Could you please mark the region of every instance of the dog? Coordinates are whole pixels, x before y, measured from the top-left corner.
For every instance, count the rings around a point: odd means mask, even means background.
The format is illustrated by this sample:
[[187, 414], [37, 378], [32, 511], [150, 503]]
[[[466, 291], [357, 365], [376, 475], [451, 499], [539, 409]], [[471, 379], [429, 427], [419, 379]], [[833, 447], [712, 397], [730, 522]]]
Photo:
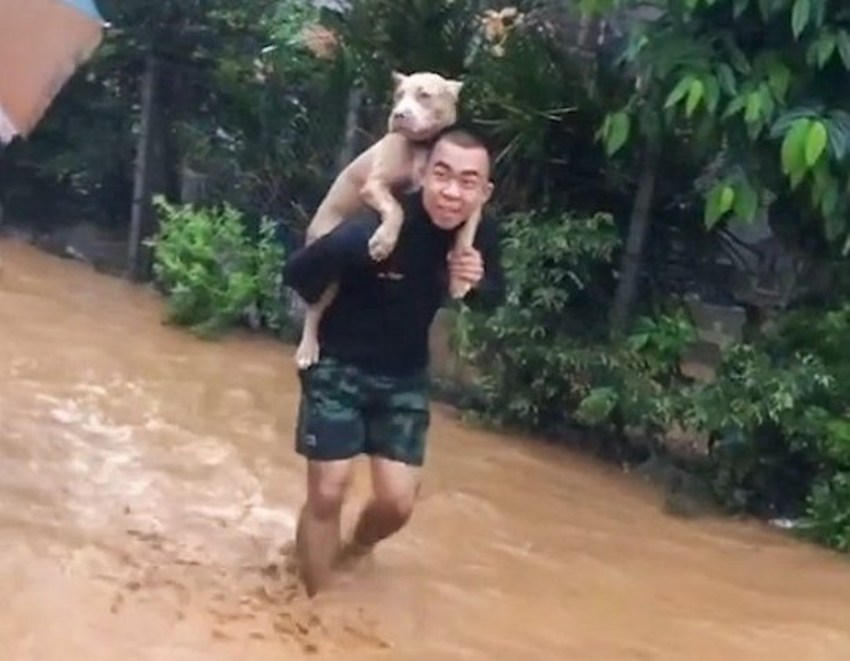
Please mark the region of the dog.
[[[394, 97], [386, 134], [376, 143], [356, 158], [338, 175], [309, 223], [306, 234], [307, 245], [333, 230], [347, 217], [366, 206], [373, 208], [380, 214], [381, 222], [367, 244], [370, 256], [374, 261], [383, 261], [393, 252], [404, 219], [401, 206], [392, 190], [416, 190], [420, 188], [431, 140], [443, 129], [456, 123], [459, 94], [464, 83], [429, 72], [417, 72], [408, 75], [393, 71]], [[300, 342], [295, 355], [298, 368], [305, 369], [319, 360], [318, 328], [322, 315], [337, 293], [337, 284], [332, 284], [316, 303], [307, 307]], [[479, 209], [462, 227], [456, 238], [455, 248], [472, 247], [481, 213]], [[467, 283], [450, 282], [450, 295], [461, 299], [468, 291]]]

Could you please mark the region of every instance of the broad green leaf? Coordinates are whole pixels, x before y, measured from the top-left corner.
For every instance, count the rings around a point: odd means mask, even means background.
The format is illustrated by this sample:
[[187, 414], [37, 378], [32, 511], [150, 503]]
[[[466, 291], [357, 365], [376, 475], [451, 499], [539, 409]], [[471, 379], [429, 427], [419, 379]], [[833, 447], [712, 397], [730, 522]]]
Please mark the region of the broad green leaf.
[[705, 88], [705, 94], [706, 106], [711, 114], [716, 113], [720, 97], [720, 88], [716, 78], [708, 74], [704, 80]]
[[740, 95], [731, 100], [726, 110], [723, 114], [724, 119], [731, 117], [741, 111], [745, 107], [748, 96]]
[[707, 195], [706, 204], [704, 212], [704, 224], [710, 229], [731, 209], [735, 199], [735, 191], [727, 184], [723, 183], [719, 183], [712, 188]]
[[797, 120], [804, 118], [813, 119], [823, 114], [823, 110], [818, 107], [800, 107], [785, 112], [776, 120], [771, 128], [771, 138], [777, 138], [786, 134]]
[[820, 37], [810, 46], [810, 50], [814, 50], [814, 60], [819, 68], [823, 68], [832, 56], [836, 49], [837, 45], [835, 36], [831, 34], [825, 34]]
[[610, 387], [599, 387], [591, 390], [585, 398], [580, 403], [576, 411], [576, 417], [586, 424], [597, 425], [606, 420], [614, 409], [619, 399], [617, 391]]
[[767, 83], [761, 83], [759, 86], [759, 93], [761, 97], [761, 102], [762, 106], [760, 114], [768, 121], [774, 114], [776, 107], [776, 103], [769, 87]]
[[846, 69], [850, 71], [850, 35], [846, 30], [842, 30], [837, 33], [836, 37], [839, 54], [843, 62]]
[[781, 153], [782, 170], [784, 174], [793, 177], [799, 176], [801, 180], [806, 169], [805, 164], [805, 147], [809, 129], [812, 123], [808, 118], [800, 118], [793, 123], [786, 134], [782, 144]]
[[743, 183], [737, 190], [735, 194], [734, 212], [738, 218], [746, 222], [752, 222], [758, 210], [758, 195], [755, 189], [747, 183]]
[[850, 152], [850, 114], [844, 111], [834, 111], [830, 113], [829, 119], [826, 124], [829, 141], [830, 149], [834, 158], [839, 161], [843, 160]]
[[737, 94], [737, 83], [735, 77], [734, 72], [730, 66], [726, 64], [720, 64], [717, 69], [718, 76], [723, 88], [729, 95], [733, 95]]
[[747, 97], [746, 101], [745, 120], [746, 122], [751, 124], [758, 121], [762, 106], [762, 98], [760, 92], [751, 92]]
[[686, 114], [689, 118], [693, 113], [697, 106], [702, 99], [705, 91], [705, 87], [702, 81], [694, 79], [690, 85], [686, 102]]
[[735, 192], [732, 187], [727, 185], [728, 186], [724, 186], [721, 192], [720, 207], [723, 213], [727, 212], [731, 209], [734, 202], [735, 196]]
[[628, 138], [630, 129], [630, 117], [624, 112], [620, 111], [610, 116], [610, 123], [606, 143], [606, 151], [608, 156], [612, 156], [624, 145]]
[[693, 75], [689, 75], [682, 79], [681, 79], [668, 96], [664, 104], [664, 108], [669, 108], [675, 105], [684, 98], [687, 93], [689, 92], [691, 84], [694, 80]]
[[801, 169], [802, 170], [796, 170], [792, 172], [789, 178], [790, 180], [790, 185], [792, 190], [796, 190], [802, 182], [805, 176], [806, 171]]
[[791, 72], [789, 68], [782, 63], [774, 60], [769, 66], [768, 73], [768, 82], [769, 86], [776, 98], [780, 102], [784, 101], [786, 95], [788, 90], [791, 78]]
[[792, 12], [792, 30], [795, 38], [798, 38], [805, 29], [810, 19], [811, 13], [811, 0], [795, 0]]
[[827, 143], [827, 131], [824, 123], [820, 121], [816, 121], [810, 127], [807, 134], [805, 149], [805, 155], [806, 163], [810, 168], [816, 163], [823, 153]]

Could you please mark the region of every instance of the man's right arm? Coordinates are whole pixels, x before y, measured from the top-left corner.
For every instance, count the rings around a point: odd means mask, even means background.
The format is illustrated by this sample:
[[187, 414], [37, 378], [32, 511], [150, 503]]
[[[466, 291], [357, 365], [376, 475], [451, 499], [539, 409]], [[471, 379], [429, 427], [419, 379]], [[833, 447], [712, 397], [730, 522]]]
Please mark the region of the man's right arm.
[[283, 269], [283, 283], [296, 291], [307, 304], [314, 304], [331, 283], [341, 278], [344, 272], [350, 269], [364, 266], [371, 262], [368, 250], [368, 241], [378, 224], [378, 216], [372, 212], [350, 218], [344, 221], [332, 231], [293, 253], [286, 262]]

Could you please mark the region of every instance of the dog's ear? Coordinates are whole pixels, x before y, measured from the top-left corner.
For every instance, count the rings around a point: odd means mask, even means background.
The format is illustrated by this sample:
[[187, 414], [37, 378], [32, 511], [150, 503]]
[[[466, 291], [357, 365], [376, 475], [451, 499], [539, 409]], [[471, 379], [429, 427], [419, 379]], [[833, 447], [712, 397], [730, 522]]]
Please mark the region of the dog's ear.
[[397, 88], [407, 79], [406, 75], [398, 71], [392, 71], [392, 79], [394, 87]]
[[462, 81], [456, 80], [448, 80], [447, 82], [448, 90], [455, 100], [458, 100], [460, 92], [464, 84]]

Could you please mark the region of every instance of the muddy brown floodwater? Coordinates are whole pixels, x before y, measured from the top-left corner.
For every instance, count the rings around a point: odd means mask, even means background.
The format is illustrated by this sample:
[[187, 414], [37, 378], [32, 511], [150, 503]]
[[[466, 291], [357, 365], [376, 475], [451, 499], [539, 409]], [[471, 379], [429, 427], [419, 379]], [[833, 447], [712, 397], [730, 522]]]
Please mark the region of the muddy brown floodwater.
[[[302, 467], [290, 447], [297, 392], [289, 347], [262, 338], [237, 336], [211, 344], [161, 324], [162, 301], [153, 293], [9, 241], [0, 242], [0, 466], [0, 657], [5, 661], [190, 661], [298, 659], [617, 660], [623, 659], [845, 661], [850, 658], [850, 562], [761, 525], [709, 520], [688, 521], [665, 516], [653, 495], [633, 478], [561, 449], [464, 427], [438, 405], [421, 502], [410, 527], [380, 550], [373, 563], [343, 577], [337, 588], [310, 603], [282, 568], [281, 548], [292, 538], [294, 517], [302, 492]], [[362, 502], [369, 482], [360, 470], [352, 503]]]

